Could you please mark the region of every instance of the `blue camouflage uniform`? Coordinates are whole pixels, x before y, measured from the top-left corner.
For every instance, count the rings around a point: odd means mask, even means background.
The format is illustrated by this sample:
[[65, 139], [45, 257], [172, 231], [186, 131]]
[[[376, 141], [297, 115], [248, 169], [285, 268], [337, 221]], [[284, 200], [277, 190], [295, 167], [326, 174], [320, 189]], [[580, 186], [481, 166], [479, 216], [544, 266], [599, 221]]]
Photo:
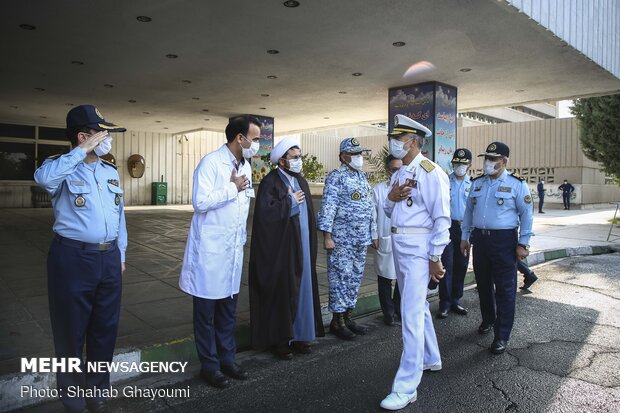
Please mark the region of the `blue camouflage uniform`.
[[[115, 165], [99, 158], [96, 162], [85, 163], [86, 152], [81, 148], [76, 146], [68, 154], [49, 157], [35, 173], [34, 180], [50, 194], [55, 216], [53, 230], [56, 234], [49, 251], [48, 260], [48, 291], [49, 307], [56, 357], [75, 357], [81, 359], [86, 343], [86, 361], [92, 362], [112, 360], [119, 322], [122, 278], [122, 264], [125, 260], [125, 252], [127, 245], [127, 235], [123, 202], [123, 192]], [[109, 372], [89, 372], [83, 367], [83, 373], [57, 373], [57, 383], [62, 402], [68, 412], [80, 412], [89, 404], [105, 402], [102, 398], [69, 397], [66, 393], [69, 386], [93, 389], [109, 389]], [[107, 125], [109, 130], [115, 126], [104, 121], [97, 110], [88, 104], [73, 108], [67, 119], [68, 126], [81, 115], [84, 123], [89, 123], [94, 119], [94, 126], [85, 125], [99, 130]], [[125, 131], [116, 126], [116, 131]]]
[[523, 178], [509, 174], [505, 171], [495, 180], [485, 175], [473, 179], [462, 224], [462, 240], [471, 240], [473, 247], [473, 262], [480, 302], [483, 323], [494, 326], [495, 338], [501, 340], [509, 339], [514, 320], [517, 277], [517, 261], [515, 252], [518, 244], [528, 245], [532, 235], [533, 217], [532, 199], [528, 187]]
[[374, 209], [373, 193], [364, 173], [353, 169], [346, 164], [342, 165], [328, 174], [325, 184], [321, 208], [318, 215], [318, 230], [331, 233], [335, 244], [334, 250], [328, 254], [327, 262], [329, 286], [329, 310], [334, 313], [341, 313], [355, 308], [359, 288], [364, 271], [367, 248], [371, 243], [371, 234], [376, 234], [376, 219], [373, 213]]

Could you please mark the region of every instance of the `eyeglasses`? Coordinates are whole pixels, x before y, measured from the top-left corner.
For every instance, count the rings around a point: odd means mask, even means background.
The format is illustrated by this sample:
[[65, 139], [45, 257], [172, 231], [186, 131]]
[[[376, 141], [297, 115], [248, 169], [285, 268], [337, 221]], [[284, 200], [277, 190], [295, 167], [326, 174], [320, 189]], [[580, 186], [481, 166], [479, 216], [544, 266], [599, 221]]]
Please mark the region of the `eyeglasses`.
[[[257, 137], [251, 140], [251, 142], [260, 142], [260, 136]], [[242, 135], [245, 140], [250, 142], [250, 140], [244, 135]]]

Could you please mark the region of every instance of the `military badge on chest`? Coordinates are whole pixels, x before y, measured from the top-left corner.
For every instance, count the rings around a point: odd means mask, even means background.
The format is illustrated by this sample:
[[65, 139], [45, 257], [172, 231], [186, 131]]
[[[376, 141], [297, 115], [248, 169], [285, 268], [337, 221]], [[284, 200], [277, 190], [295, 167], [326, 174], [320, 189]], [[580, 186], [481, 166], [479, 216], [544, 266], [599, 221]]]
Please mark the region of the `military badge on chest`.
[[76, 197], [74, 202], [77, 207], [84, 207], [86, 203], [86, 201], [84, 197], [81, 194]]
[[361, 198], [361, 194], [360, 192], [356, 190], [351, 195], [351, 199], [355, 201], [359, 201]]
[[116, 194], [115, 197], [115, 204], [117, 207], [120, 203], [120, 199], [121, 199], [119, 194]]
[[497, 201], [498, 206], [499, 205], [503, 205], [504, 204], [504, 200], [503, 198], [499, 198]]

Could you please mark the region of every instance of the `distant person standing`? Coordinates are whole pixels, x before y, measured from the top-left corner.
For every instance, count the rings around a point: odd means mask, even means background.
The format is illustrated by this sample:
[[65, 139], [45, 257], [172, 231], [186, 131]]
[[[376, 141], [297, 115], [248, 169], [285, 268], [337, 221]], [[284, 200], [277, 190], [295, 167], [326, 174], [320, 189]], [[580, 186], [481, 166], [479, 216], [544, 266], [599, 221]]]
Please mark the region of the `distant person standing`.
[[537, 189], [539, 200], [538, 208], [540, 213], [544, 214], [543, 210], [542, 210], [544, 202], [545, 193], [544, 182], [544, 178], [541, 178], [538, 184], [537, 185]]
[[[396, 278], [396, 273], [392, 250], [391, 233], [391, 219], [384, 213], [383, 205], [391, 188], [390, 180], [393, 174], [397, 172], [403, 164], [402, 160], [390, 155], [385, 159], [385, 166], [388, 173], [388, 180], [377, 184], [373, 189], [375, 205], [377, 216], [377, 237], [373, 237], [378, 240], [379, 244], [377, 249], [374, 250], [375, 258], [374, 262], [377, 275], [379, 301], [383, 315], [384, 323], [389, 326], [394, 326], [394, 315], [400, 315], [400, 294]], [[395, 287], [392, 293], [392, 281], [394, 281]]]
[[558, 189], [562, 191], [562, 195], [564, 207], [564, 210], [570, 210], [570, 201], [571, 195], [574, 191], [575, 189], [573, 185], [571, 184], [565, 179], [562, 185], [560, 185]]

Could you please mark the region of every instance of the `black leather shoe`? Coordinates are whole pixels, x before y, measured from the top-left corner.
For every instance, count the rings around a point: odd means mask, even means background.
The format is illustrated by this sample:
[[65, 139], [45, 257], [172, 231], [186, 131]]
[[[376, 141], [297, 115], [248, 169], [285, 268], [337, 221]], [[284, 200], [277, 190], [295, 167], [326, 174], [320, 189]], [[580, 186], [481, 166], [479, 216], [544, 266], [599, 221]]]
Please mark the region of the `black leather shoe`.
[[451, 306], [451, 311], [459, 315], [460, 315], [464, 316], [468, 314], [468, 310], [458, 304]]
[[222, 373], [231, 378], [239, 380], [246, 380], [249, 378], [249, 374], [244, 370], [236, 363], [231, 364], [233, 365], [222, 365], [221, 368]]
[[439, 319], [444, 319], [448, 317], [449, 316], [449, 312], [448, 309], [443, 309], [439, 311], [436, 316]]
[[484, 322], [482, 322], [479, 327], [478, 330], [479, 334], [485, 334], [489, 333], [492, 329], [493, 328], [493, 324], [488, 324]]
[[368, 332], [368, 328], [360, 324], [358, 324], [352, 319], [352, 315], [353, 309], [347, 309], [343, 316], [346, 327], [352, 332], [357, 335], [366, 335]]
[[519, 288], [521, 289], [529, 289], [532, 285], [538, 279], [534, 272], [532, 272], [530, 277], [525, 278], [524, 283], [524, 285]]
[[311, 354], [312, 352], [311, 347], [307, 342], [299, 341], [294, 341], [291, 346], [293, 351], [300, 354]]
[[386, 315], [384, 315], [383, 320], [384, 324], [388, 326], [394, 326], [395, 324], [394, 316]]
[[99, 401], [95, 401], [87, 403], [89, 413], [108, 413], [107, 404], [105, 400], [97, 400]]
[[231, 381], [227, 377], [223, 375], [221, 371], [218, 370], [213, 372], [202, 371], [201, 374], [202, 379], [208, 384], [213, 387], [223, 389], [228, 387], [231, 385]]
[[501, 354], [505, 352], [507, 346], [507, 342], [506, 340], [494, 339], [494, 340], [490, 347], [490, 351], [494, 354]]

